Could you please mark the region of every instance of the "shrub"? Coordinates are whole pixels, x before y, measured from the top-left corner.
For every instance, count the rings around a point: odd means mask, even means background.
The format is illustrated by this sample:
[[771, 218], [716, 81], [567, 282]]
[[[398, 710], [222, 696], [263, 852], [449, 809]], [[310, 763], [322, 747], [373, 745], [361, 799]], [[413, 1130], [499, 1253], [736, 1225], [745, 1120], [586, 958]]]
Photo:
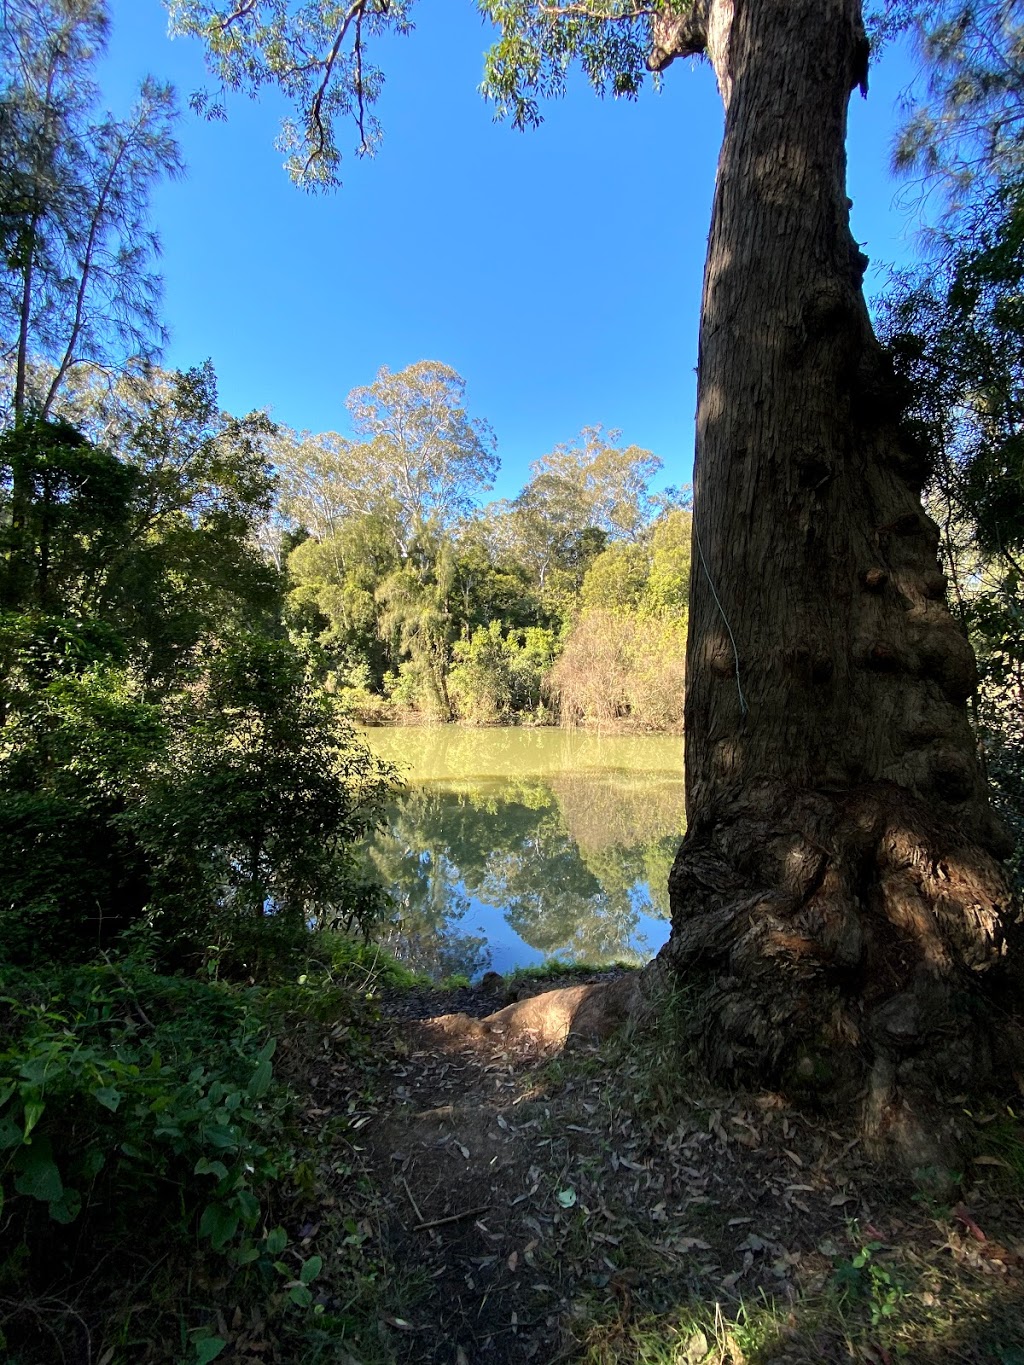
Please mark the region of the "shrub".
[[564, 724], [609, 724], [656, 730], [676, 729], [682, 725], [685, 670], [685, 624], [597, 609], [586, 610], [571, 628], [562, 654], [551, 671], [546, 683]]
[[[268, 1188], [278, 1172], [277, 1151], [283, 1141], [283, 1104], [272, 1080], [273, 1039], [247, 998], [194, 980], [159, 976], [134, 958], [51, 973], [6, 972], [0, 1002], [4, 1037], [0, 1054], [0, 1181], [5, 1223], [3, 1277], [28, 1300], [88, 1277], [111, 1256], [114, 1277], [120, 1248], [155, 1262], [172, 1245], [194, 1242], [241, 1268], [269, 1258], [265, 1234]], [[20, 1329], [16, 1320], [4, 1326], [10, 1337]]]
[[555, 650], [553, 631], [538, 627], [506, 631], [501, 622], [494, 621], [486, 626], [478, 627], [468, 639], [457, 642], [453, 651], [455, 663], [448, 678], [449, 693], [459, 719], [485, 724], [507, 721], [517, 715], [536, 711], [540, 705], [543, 675], [551, 666]]

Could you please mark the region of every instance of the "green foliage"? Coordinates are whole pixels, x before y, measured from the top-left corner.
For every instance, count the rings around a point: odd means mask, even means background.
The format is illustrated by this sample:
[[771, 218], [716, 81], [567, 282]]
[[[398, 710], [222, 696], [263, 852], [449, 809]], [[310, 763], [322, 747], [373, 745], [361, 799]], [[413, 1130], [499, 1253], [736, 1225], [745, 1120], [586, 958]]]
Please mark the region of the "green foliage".
[[188, 926], [188, 903], [209, 905], [222, 934], [269, 913], [295, 924], [366, 924], [382, 909], [381, 891], [360, 876], [351, 846], [375, 824], [391, 775], [355, 737], [331, 700], [314, 687], [298, 654], [285, 642], [246, 636], [213, 649], [175, 705], [168, 760], [145, 805], [132, 820], [132, 827], [157, 866], [156, 897], [164, 915]]
[[862, 1242], [859, 1250], [847, 1261], [836, 1262], [834, 1274], [835, 1283], [843, 1294], [857, 1296], [867, 1300], [870, 1307], [871, 1326], [876, 1327], [895, 1313], [903, 1295], [903, 1291], [890, 1272], [876, 1260], [876, 1253], [882, 1250], [882, 1243], [875, 1241]]
[[[233, 10], [216, 0], [167, 0], [173, 32], [198, 36], [205, 44], [207, 65], [219, 88], [256, 93], [268, 86], [277, 86], [294, 106], [294, 114], [284, 119], [279, 144], [287, 152], [286, 167], [293, 180], [307, 190], [337, 186], [340, 160], [335, 121], [348, 118], [355, 124], [359, 154], [372, 153], [382, 134], [373, 109], [383, 84], [383, 73], [372, 61], [373, 40], [387, 33], [405, 34], [411, 31], [412, 0], [341, 8], [324, 0], [293, 10], [275, 0], [257, 0]], [[496, 104], [499, 117], [510, 116], [519, 128], [540, 123], [539, 99], [563, 95], [569, 64], [577, 59], [598, 93], [635, 98], [647, 75], [646, 59], [654, 44], [652, 21], [658, 13], [670, 14], [686, 8], [687, 0], [666, 0], [655, 6], [639, 6], [619, 0], [596, 0], [588, 5], [545, 6], [533, 0], [479, 0], [479, 8], [498, 28], [501, 36], [487, 55], [482, 91]], [[195, 106], [210, 117], [224, 117], [224, 103], [204, 92], [193, 98]]]
[[[0, 899], [6, 954], [24, 961], [42, 946], [58, 957], [106, 944], [147, 911], [182, 952], [201, 955], [213, 941], [223, 949], [239, 926], [272, 913], [305, 927], [310, 922], [366, 923], [382, 910], [382, 892], [361, 873], [350, 847], [373, 822], [389, 777], [341, 721], [334, 704], [315, 691], [302, 656], [287, 642], [239, 630], [248, 615], [262, 615], [268, 571], [246, 578], [251, 526], [270, 496], [261, 421], [240, 423], [218, 417], [212, 372], [207, 368], [133, 390], [134, 408], [119, 407], [121, 458], [101, 451], [63, 423], [26, 423], [0, 438], [9, 478], [0, 487], [8, 511], [4, 582], [8, 609], [0, 618], [3, 682], [0, 698]], [[210, 638], [216, 616], [221, 639]]]
[[1024, 27], [1019, 4], [1012, 0], [980, 0], [966, 5], [957, 0], [929, 0], [912, 4], [905, 2], [892, 7], [897, 25], [914, 28], [925, 76], [922, 92], [902, 133], [896, 152], [897, 166], [917, 172], [927, 190], [937, 184], [947, 204], [947, 224], [952, 228], [965, 209], [971, 215], [993, 195], [998, 199], [1003, 185], [1021, 175], [1021, 135], [1024, 125]]
[[106, 43], [109, 22], [103, 0], [9, 0], [0, 29], [0, 164], [0, 322], [13, 365], [8, 374], [8, 404], [19, 423], [32, 409], [47, 416], [70, 375], [85, 365], [115, 366], [151, 356], [162, 335], [156, 314], [160, 283], [149, 267], [158, 245], [148, 223], [150, 191], [162, 177], [179, 174], [182, 160], [172, 131], [176, 113], [172, 89], [147, 77], [127, 119], [98, 114], [94, 71]]
[[469, 638], [456, 642], [453, 649], [454, 664], [448, 681], [449, 693], [458, 719], [479, 723], [509, 722], [519, 715], [537, 713], [542, 704], [542, 683], [555, 658], [556, 642], [553, 632], [541, 627], [530, 627], [524, 630], [506, 630], [498, 620], [477, 628]]
[[[352, 714], [373, 723], [405, 709], [436, 719], [491, 723], [552, 717], [545, 700], [546, 679], [563, 643], [559, 630], [582, 607], [607, 607], [668, 625], [685, 617], [689, 566], [689, 516], [676, 489], [654, 496], [647, 489], [661, 462], [648, 451], [620, 445], [619, 434], [593, 427], [534, 463], [531, 481], [513, 503], [494, 503], [470, 518], [473, 497], [493, 471], [486, 428], [468, 420], [462, 407], [462, 381], [441, 365], [422, 363], [395, 375], [383, 370], [374, 385], [350, 395], [349, 403], [366, 443], [359, 445], [333, 435], [279, 433], [274, 442], [282, 481], [281, 512], [295, 524], [314, 529], [291, 550], [286, 616], [291, 634], [309, 653], [324, 684]], [[657, 669], [673, 645], [660, 629]], [[652, 709], [646, 724], [672, 723]]]
[[578, 60], [588, 80], [601, 95], [636, 98], [647, 76], [647, 58], [654, 45], [651, 21], [660, 9], [666, 12], [681, 6], [670, 4], [639, 7], [621, 0], [599, 0], [586, 6], [547, 6], [532, 0], [481, 0], [481, 9], [500, 30], [500, 37], [487, 54], [482, 92], [495, 103], [498, 117], [510, 117], [517, 128], [540, 124], [540, 100], [564, 95], [569, 65]]
[[92, 583], [129, 532], [130, 507], [138, 473], [108, 453], [94, 447], [67, 423], [32, 420], [0, 436], [0, 491], [11, 512], [0, 536], [0, 562], [3, 566], [0, 604], [9, 609], [32, 609], [45, 613], [80, 601], [86, 583]]
[[[277, 1170], [267, 1141], [279, 1137], [279, 1106], [271, 1093], [273, 1040], [264, 1040], [262, 1023], [244, 1002], [196, 982], [155, 976], [140, 963], [128, 960], [54, 973], [7, 974], [4, 1006], [6, 1045], [0, 1056], [0, 1174], [11, 1248], [25, 1238], [33, 1255], [73, 1256], [74, 1243], [48, 1233], [40, 1216], [58, 1224], [82, 1222], [102, 1246], [156, 1224], [185, 1240], [196, 1233], [212, 1248], [244, 1266], [260, 1256], [261, 1195]], [[73, 1269], [67, 1264], [50, 1266], [51, 1273]]]
[[[297, 15], [276, 0], [256, 0], [241, 7], [227, 6], [217, 0], [167, 0], [173, 33], [197, 36], [205, 41], [207, 66], [219, 90], [234, 89], [254, 95], [267, 86], [278, 86], [297, 107], [297, 118], [284, 118], [278, 144], [285, 152], [287, 173], [303, 188], [314, 190], [337, 185], [341, 155], [336, 142], [335, 119], [352, 119], [356, 129], [358, 154], [371, 154], [380, 138], [380, 129], [372, 110], [383, 84], [383, 72], [373, 64], [367, 48], [377, 36], [410, 33], [412, 0], [389, 0], [389, 4], [362, 4], [342, 9], [332, 3], [305, 5]], [[192, 100], [194, 107], [211, 119], [225, 116], [221, 100], [200, 91]]]
[[148, 774], [163, 754], [166, 735], [158, 708], [142, 699], [137, 684], [123, 668], [101, 664], [76, 672], [60, 672], [32, 690], [26, 686], [0, 735], [0, 930], [4, 942], [1, 956], [14, 961], [36, 960], [41, 952], [56, 959], [107, 942], [141, 914], [149, 893], [146, 860], [123, 820], [143, 798]]
[[[312, 1317], [314, 1288], [323, 1258], [302, 1250], [279, 1220], [283, 1196], [299, 1159], [289, 1097], [274, 1074], [275, 1045], [267, 1024], [294, 1032], [304, 1015], [301, 996], [234, 989], [215, 981], [163, 976], [150, 964], [151, 939], [140, 934], [127, 955], [61, 970], [4, 971], [0, 980], [0, 1196], [6, 1232], [0, 1259], [0, 1341], [20, 1359], [59, 1358], [65, 1329], [60, 1312], [50, 1317], [42, 1346], [36, 1338], [37, 1317], [20, 1306], [46, 1299], [59, 1304], [88, 1285], [91, 1319], [101, 1313], [106, 1337], [117, 1339], [119, 1315], [130, 1321], [132, 1299], [121, 1301], [125, 1276], [149, 1281], [154, 1316], [143, 1331], [161, 1333], [159, 1269], [231, 1285], [231, 1303], [258, 1303], [262, 1318]], [[346, 1035], [357, 1050], [363, 1044], [352, 1022], [355, 999], [345, 980], [365, 985], [366, 949], [332, 934], [313, 939], [321, 971], [333, 960], [335, 1011], [347, 1010]], [[214, 1359], [220, 1338], [203, 1326], [188, 1330], [182, 1320], [183, 1360]], [[307, 995], [322, 998], [325, 977]]]

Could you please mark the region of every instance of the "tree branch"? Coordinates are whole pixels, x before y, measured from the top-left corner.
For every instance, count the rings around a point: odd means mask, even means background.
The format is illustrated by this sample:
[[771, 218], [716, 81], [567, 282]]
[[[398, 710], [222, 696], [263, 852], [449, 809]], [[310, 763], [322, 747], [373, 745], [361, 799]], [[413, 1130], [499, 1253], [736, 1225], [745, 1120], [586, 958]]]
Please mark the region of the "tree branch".
[[708, 38], [708, 0], [694, 0], [684, 13], [662, 12], [654, 16], [652, 23], [653, 46], [646, 63], [649, 70], [653, 72], [664, 71], [677, 57], [702, 55], [706, 50]]
[[[361, 22], [368, 0], [353, 0], [344, 18], [328, 55], [323, 61], [324, 74], [311, 102], [308, 127], [316, 133], [316, 142], [306, 161], [306, 171], [323, 154], [327, 145], [328, 137], [322, 114], [323, 103], [333, 70], [341, 51], [343, 43], [353, 22], [357, 22], [356, 39], [357, 58], [361, 67]], [[361, 81], [357, 91], [358, 101], [358, 122], [361, 138], [364, 142], [363, 124], [364, 108]]]
[[639, 4], [632, 8], [618, 13], [608, 13], [583, 0], [568, 0], [563, 5], [539, 5], [539, 13], [553, 20], [569, 17], [583, 17], [606, 23], [628, 23], [643, 18], [651, 19], [653, 46], [646, 63], [649, 70], [656, 72], [663, 70], [678, 56], [697, 55], [705, 51], [707, 39], [707, 0], [693, 0], [684, 12], [666, 11], [661, 5]]
[[256, 9], [259, 0], [241, 0], [237, 8], [218, 22], [218, 26], [221, 32], [226, 31], [232, 24], [240, 19], [250, 16]]

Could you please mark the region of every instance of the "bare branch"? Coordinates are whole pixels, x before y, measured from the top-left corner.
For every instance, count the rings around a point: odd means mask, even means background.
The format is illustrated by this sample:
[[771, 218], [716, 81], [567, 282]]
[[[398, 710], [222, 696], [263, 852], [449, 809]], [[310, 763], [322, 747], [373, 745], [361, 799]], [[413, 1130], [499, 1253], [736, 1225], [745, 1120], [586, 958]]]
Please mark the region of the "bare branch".
[[234, 23], [240, 19], [250, 16], [256, 9], [259, 0], [241, 0], [237, 8], [218, 22], [218, 26], [221, 32], [226, 31]]

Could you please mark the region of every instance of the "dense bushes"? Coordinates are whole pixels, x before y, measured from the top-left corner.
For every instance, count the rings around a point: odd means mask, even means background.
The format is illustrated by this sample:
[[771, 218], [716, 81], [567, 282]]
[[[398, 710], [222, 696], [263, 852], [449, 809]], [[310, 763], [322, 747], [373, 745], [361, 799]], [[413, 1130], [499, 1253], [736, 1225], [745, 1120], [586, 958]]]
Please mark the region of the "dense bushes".
[[644, 542], [612, 544], [594, 559], [583, 581], [580, 613], [569, 631], [561, 654], [546, 685], [563, 723], [626, 725], [655, 730], [674, 730], [682, 725], [685, 671], [685, 651], [690, 555], [690, 514], [676, 510], [659, 519]]
[[505, 630], [499, 620], [474, 631], [470, 637], [456, 643], [453, 650], [454, 664], [448, 679], [448, 692], [459, 720], [481, 723], [507, 722], [523, 715], [546, 719], [542, 698], [543, 681], [552, 664], [556, 646], [553, 632], [540, 627], [531, 627], [521, 630]]
[[[122, 1365], [147, 1357], [204, 1365], [223, 1351], [217, 1305], [254, 1305], [269, 1340], [292, 1339], [292, 1358], [306, 1358], [306, 1339], [317, 1320], [313, 1300], [321, 1259], [303, 1246], [295, 1216], [307, 1207], [316, 1154], [300, 1130], [290, 1095], [274, 1075], [275, 1033], [302, 1031], [325, 1018], [346, 1041], [349, 1066], [366, 1050], [356, 987], [400, 970], [341, 935], [297, 933], [275, 925], [266, 936], [275, 951], [262, 988], [240, 987], [218, 977], [214, 962], [202, 978], [160, 973], [151, 955], [159, 943], [146, 931], [129, 937], [120, 954], [59, 969], [3, 969], [0, 996], [0, 1194], [5, 1238], [0, 1256], [0, 1353], [14, 1365], [38, 1365], [80, 1357], [87, 1341], [94, 1355]], [[347, 1124], [339, 1119], [329, 1136], [334, 1161]]]
[[143, 1283], [167, 1259], [168, 1311], [179, 1341], [168, 1353], [194, 1365], [214, 1359], [224, 1345], [207, 1319], [174, 1303], [186, 1261], [211, 1285], [217, 1279], [283, 1313], [309, 1309], [317, 1259], [301, 1256], [275, 1210], [299, 1160], [286, 1094], [272, 1083], [273, 1034], [308, 1010], [353, 1008], [337, 981], [355, 949], [323, 926], [365, 927], [383, 911], [384, 891], [359, 865], [353, 847], [375, 821], [392, 775], [358, 740], [335, 701], [312, 682], [310, 663], [280, 629], [280, 576], [253, 560], [249, 546], [271, 482], [254, 424], [225, 424], [201, 375], [150, 397], [145, 430], [129, 424], [118, 451], [100, 451], [63, 424], [30, 423], [0, 437], [0, 1178], [5, 1233], [0, 1262], [0, 1348], [21, 1365], [78, 1356], [93, 1332], [116, 1344], [119, 1362], [148, 1353], [164, 1327], [140, 1327], [146, 1346], [134, 1352], [125, 1285]]
[[650, 730], [672, 730], [682, 725], [685, 669], [685, 627], [596, 608], [583, 613], [572, 629], [563, 652], [550, 675], [549, 687], [563, 724], [629, 725]]

